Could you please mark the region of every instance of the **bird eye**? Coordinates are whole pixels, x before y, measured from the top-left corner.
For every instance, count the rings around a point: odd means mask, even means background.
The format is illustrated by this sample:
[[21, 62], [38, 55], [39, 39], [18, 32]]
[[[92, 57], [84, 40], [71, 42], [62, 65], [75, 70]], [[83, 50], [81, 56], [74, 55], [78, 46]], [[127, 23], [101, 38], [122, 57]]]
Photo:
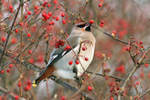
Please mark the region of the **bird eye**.
[[82, 28], [87, 24], [79, 24], [81, 25], [77, 25], [77, 27]]

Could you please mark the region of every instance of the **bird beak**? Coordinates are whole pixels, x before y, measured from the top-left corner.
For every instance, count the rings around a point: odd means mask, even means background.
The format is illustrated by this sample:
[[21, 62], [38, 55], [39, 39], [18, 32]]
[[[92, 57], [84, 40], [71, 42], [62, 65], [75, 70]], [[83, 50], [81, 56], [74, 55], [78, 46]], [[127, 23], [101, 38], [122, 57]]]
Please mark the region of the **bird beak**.
[[85, 28], [92, 26], [90, 25], [93, 25], [88, 22], [85, 26]]
[[90, 32], [91, 28], [90, 28], [92, 24], [88, 22], [84, 27], [83, 30], [85, 31], [87, 28]]

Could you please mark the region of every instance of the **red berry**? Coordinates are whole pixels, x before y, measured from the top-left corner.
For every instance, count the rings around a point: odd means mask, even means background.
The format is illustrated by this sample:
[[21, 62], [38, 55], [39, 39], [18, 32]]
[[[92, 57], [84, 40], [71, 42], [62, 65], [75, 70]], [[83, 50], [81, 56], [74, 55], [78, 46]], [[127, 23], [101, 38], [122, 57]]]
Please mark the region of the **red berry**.
[[6, 40], [6, 38], [4, 37], [2, 37], [2, 41], [5, 42]]
[[38, 6], [35, 6], [34, 9], [37, 10], [38, 8]]
[[109, 76], [106, 75], [105, 78], [107, 81], [109, 78]]
[[89, 23], [92, 24], [94, 23], [94, 20], [90, 20]]
[[55, 19], [57, 17], [54, 16], [51, 18]]
[[9, 8], [10, 10], [14, 8], [13, 7], [12, 5], [9, 5]]
[[51, 17], [49, 15], [45, 15], [45, 20], [47, 20]]
[[19, 98], [19, 96], [17, 95], [15, 95], [15, 100], [18, 100]]
[[115, 34], [118, 32], [115, 30], [113, 30], [112, 33]]
[[118, 87], [115, 89], [120, 90], [120, 88]]
[[54, 20], [58, 21], [59, 19], [59, 17], [55, 17], [57, 18]]
[[101, 27], [104, 27], [104, 24], [100, 24]]
[[118, 93], [117, 92], [114, 93], [117, 97]]
[[90, 86], [88, 86], [88, 91], [91, 91], [92, 89], [92, 87]]
[[27, 86], [23, 89], [26, 91], [30, 90], [30, 88], [31, 87]]
[[89, 58], [85, 57], [85, 61], [88, 61], [88, 59]]
[[61, 43], [58, 45], [63, 46], [64, 46], [64, 43]]
[[19, 81], [18, 86], [19, 87], [21, 87], [21, 83]]
[[27, 82], [28, 85], [31, 85], [32, 82], [29, 80]]
[[66, 24], [66, 20], [63, 20], [62, 23], [65, 24]]
[[112, 96], [110, 99], [110, 100], [114, 100]]
[[27, 33], [27, 37], [31, 37], [31, 34], [29, 33]]
[[56, 24], [52, 21], [48, 23], [50, 24], [48, 25], [52, 25]]
[[28, 87], [31, 87], [32, 85], [33, 84], [28, 84]]
[[68, 50], [72, 48], [69, 46], [66, 47], [67, 51]]
[[145, 64], [143, 65], [147, 68], [149, 65], [150, 64]]
[[27, 14], [30, 15], [32, 14], [31, 11], [28, 11]]
[[69, 50], [72, 48], [70, 46], [66, 46], [64, 50], [64, 51]]
[[11, 4], [9, 7], [10, 12], [12, 13], [13, 11], [13, 6]]
[[128, 47], [125, 49], [128, 51], [131, 49]]
[[11, 9], [10, 11], [12, 14], [13, 10], [13, 9]]
[[82, 50], [85, 51], [86, 49], [86, 47], [82, 47]]
[[111, 87], [110, 92], [113, 92], [113, 89]]
[[52, 13], [50, 12], [47, 14], [50, 16], [52, 16]]
[[11, 44], [15, 44], [17, 41], [17, 39], [16, 38], [12, 38], [11, 43]]
[[21, 26], [24, 24], [21, 22], [18, 24]]
[[44, 37], [47, 38], [48, 36], [48, 34], [45, 34]]
[[46, 1], [45, 1], [42, 6], [45, 7], [47, 3]]
[[139, 85], [141, 83], [138, 81], [137, 80], [136, 85]]
[[46, 21], [45, 17], [44, 19], [43, 17], [42, 21]]
[[2, 100], [2, 97], [0, 95], [0, 100]]
[[63, 13], [61, 13], [61, 17], [64, 17], [66, 15]]
[[144, 77], [144, 73], [142, 72], [141, 71], [140, 77], [143, 78]]
[[76, 60], [76, 64], [78, 65], [80, 63], [79, 60]]
[[52, 4], [48, 4], [47, 7], [50, 7], [51, 5]]
[[32, 52], [32, 50], [29, 50], [28, 53], [31, 54]]
[[56, 4], [58, 3], [58, 0], [53, 0], [53, 3]]
[[101, 20], [101, 24], [104, 24], [104, 21]]
[[6, 72], [9, 73], [10, 71], [10, 69], [7, 69]]
[[26, 14], [24, 18], [27, 19], [28, 17]]
[[143, 42], [141, 41], [138, 43], [143, 44]]
[[55, 43], [55, 48], [59, 48], [60, 47], [58, 42]]
[[29, 88], [30, 87], [32, 86], [32, 82], [28, 80], [27, 83]]
[[61, 100], [66, 100], [66, 98], [67, 97], [63, 96], [62, 95]]
[[51, 23], [51, 25], [54, 25], [55, 24], [52, 20]]
[[60, 39], [58, 43], [59, 43], [60, 46], [64, 46], [64, 41]]
[[38, 62], [43, 62], [44, 60], [43, 56], [39, 55], [41, 56], [38, 56]]
[[42, 17], [45, 17], [46, 15], [46, 13], [44, 11], [42, 14]]
[[102, 3], [101, 4], [100, 2], [99, 7], [102, 7]]
[[53, 26], [55, 24], [52, 20], [51, 22]]
[[17, 28], [15, 31], [17, 34], [19, 32]]
[[69, 65], [72, 65], [73, 63], [73, 61], [69, 61]]
[[29, 59], [30, 64], [31, 63], [34, 63], [34, 59]]
[[1, 70], [0, 73], [3, 74], [4, 72], [4, 70]]
[[12, 68], [12, 64], [9, 64], [9, 68]]

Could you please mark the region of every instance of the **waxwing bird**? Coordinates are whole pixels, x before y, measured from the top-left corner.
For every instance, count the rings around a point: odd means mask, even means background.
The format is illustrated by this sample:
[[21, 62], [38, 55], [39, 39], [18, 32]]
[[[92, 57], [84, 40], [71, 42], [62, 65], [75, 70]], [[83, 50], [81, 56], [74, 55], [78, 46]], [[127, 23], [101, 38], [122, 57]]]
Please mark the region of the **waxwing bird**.
[[[69, 37], [67, 39], [67, 43], [63, 46], [58, 47], [60, 48], [55, 48], [52, 52], [48, 63], [46, 67], [47, 68], [44, 68], [37, 79], [33, 82], [33, 83], [34, 88], [38, 84], [44, 79], [48, 78], [53, 75], [55, 75], [61, 77], [65, 79], [75, 79], [76, 77], [80, 77], [86, 70], [93, 59], [94, 52], [95, 46], [95, 38], [92, 33], [91, 30], [91, 25], [88, 21], [88, 23], [81, 23], [74, 25], [74, 26]], [[66, 48], [67, 46], [67, 50]]]

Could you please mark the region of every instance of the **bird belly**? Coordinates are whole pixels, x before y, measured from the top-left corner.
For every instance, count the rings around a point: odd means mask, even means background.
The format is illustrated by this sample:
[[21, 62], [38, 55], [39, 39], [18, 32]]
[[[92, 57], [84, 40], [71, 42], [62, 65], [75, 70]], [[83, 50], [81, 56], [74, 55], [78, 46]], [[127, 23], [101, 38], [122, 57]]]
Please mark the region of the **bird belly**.
[[[82, 47], [86, 45], [81, 45], [81, 48], [79, 44], [76, 48], [75, 48], [69, 52], [54, 64], [54, 66], [56, 69], [56, 71], [54, 73], [59, 76], [66, 79], [74, 79], [76, 75], [75, 71], [74, 73], [73, 71], [74, 67], [77, 69], [77, 75], [78, 77], [82, 75], [86, 70], [93, 59], [94, 51], [94, 45], [96, 44], [91, 45], [87, 44], [86, 47], [88, 48], [84, 51], [83, 52]], [[78, 58], [80, 62], [79, 64], [74, 63], [77, 61], [76, 60], [76, 56], [78, 53]], [[72, 61], [73, 63], [72, 65], [69, 65], [69, 61]], [[86, 62], [85, 57], [89, 58], [88, 59]], [[79, 46], [80, 48], [80, 53], [79, 50]], [[75, 53], [77, 54], [74, 54]]]
[[75, 79], [75, 75], [76, 77], [75, 72], [74, 74], [72, 70], [70, 70], [58, 69], [53, 73], [60, 77], [64, 78], [65, 79]]
[[[94, 56], [94, 49], [92, 45], [91, 46], [87, 46], [87, 49], [84, 51], [81, 50], [78, 58], [79, 58], [80, 63], [78, 65], [76, 65], [76, 67], [78, 71], [78, 74], [76, 75], [81, 76], [86, 71], [93, 59], [93, 56]], [[88, 60], [86, 61], [85, 58], [88, 58]], [[92, 46], [92, 47], [91, 46]]]
[[[75, 72], [74, 74], [73, 69], [75, 64], [75, 60], [76, 56], [74, 56], [78, 53], [79, 49], [79, 45], [65, 55], [59, 60], [55, 63], [54, 64], [55, 69], [56, 67], [56, 71], [53, 73], [63, 78], [68, 79], [74, 79], [75, 75]], [[72, 61], [74, 63], [71, 65], [69, 65], [69, 61]]]

